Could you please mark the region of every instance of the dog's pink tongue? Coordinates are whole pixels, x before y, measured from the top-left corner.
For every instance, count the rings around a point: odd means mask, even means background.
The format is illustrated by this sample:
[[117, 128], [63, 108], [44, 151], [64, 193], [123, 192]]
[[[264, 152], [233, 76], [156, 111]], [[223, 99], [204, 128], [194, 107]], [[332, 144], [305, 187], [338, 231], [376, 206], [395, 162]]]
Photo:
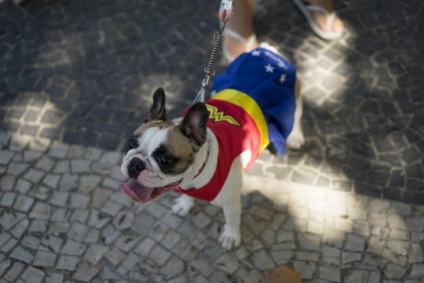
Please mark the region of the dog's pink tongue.
[[151, 195], [154, 189], [154, 188], [145, 187], [134, 179], [130, 179], [127, 183], [123, 183], [119, 185], [124, 191], [127, 194], [134, 200], [137, 201], [144, 203], [149, 201], [151, 199]]

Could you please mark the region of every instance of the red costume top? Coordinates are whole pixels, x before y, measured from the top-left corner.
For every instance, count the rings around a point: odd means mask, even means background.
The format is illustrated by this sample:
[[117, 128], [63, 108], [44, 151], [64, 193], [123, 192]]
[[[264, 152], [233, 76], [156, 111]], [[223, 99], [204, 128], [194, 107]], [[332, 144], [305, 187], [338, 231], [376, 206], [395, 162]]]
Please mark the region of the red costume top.
[[254, 162], [261, 152], [268, 145], [267, 128], [263, 115], [255, 101], [245, 94], [234, 90], [226, 90], [219, 93], [212, 99], [205, 102], [210, 113], [207, 125], [210, 130], [215, 134], [219, 149], [216, 168], [213, 176], [208, 184], [198, 189], [192, 189], [184, 190], [180, 188], [175, 190], [181, 193], [204, 200], [211, 201], [216, 197], [222, 188], [226, 180], [233, 162], [240, 154], [246, 150], [251, 150], [251, 158], [244, 169], [248, 169]]

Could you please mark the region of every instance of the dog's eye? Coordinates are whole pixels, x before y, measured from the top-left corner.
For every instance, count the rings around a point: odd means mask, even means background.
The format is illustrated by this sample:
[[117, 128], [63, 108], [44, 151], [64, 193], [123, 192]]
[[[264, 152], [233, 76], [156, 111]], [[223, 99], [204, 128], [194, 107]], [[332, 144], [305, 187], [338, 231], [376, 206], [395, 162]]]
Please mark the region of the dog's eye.
[[162, 167], [169, 167], [173, 165], [176, 161], [176, 159], [162, 146], [161, 145], [153, 154], [153, 156], [156, 161]]
[[157, 161], [162, 165], [167, 166], [171, 165], [173, 161], [172, 158], [171, 158], [167, 156], [163, 156], [159, 157]]
[[127, 150], [130, 150], [136, 148], [138, 145], [136, 140], [135, 137], [133, 137], [129, 139], [127, 145]]

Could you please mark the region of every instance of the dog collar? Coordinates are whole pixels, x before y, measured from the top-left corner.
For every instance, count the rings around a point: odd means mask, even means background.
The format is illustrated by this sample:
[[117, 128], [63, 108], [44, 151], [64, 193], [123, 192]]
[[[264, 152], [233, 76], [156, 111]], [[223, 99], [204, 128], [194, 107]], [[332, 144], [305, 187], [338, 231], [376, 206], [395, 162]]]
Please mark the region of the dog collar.
[[207, 155], [203, 164], [196, 175], [195, 175], [193, 179], [199, 176], [203, 171], [205, 167], [209, 157], [209, 149], [208, 147], [207, 154]]

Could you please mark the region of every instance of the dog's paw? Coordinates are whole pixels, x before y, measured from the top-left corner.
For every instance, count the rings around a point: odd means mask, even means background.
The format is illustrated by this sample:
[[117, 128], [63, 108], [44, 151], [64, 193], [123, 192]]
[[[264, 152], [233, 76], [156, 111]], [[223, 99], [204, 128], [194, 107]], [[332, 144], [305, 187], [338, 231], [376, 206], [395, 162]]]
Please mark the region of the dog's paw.
[[240, 245], [241, 239], [241, 237], [239, 229], [235, 229], [230, 227], [226, 224], [223, 231], [221, 235], [220, 234], [219, 242], [223, 248], [227, 250], [231, 250], [236, 248]]
[[176, 199], [174, 204], [172, 207], [172, 209], [173, 213], [182, 216], [186, 216], [189, 212], [191, 208], [192, 208], [194, 204], [194, 200], [188, 196], [182, 195]]
[[305, 143], [305, 139], [303, 134], [302, 131], [296, 131], [294, 130], [289, 136], [287, 140], [287, 145], [289, 148], [297, 150], [302, 148], [303, 147]]

